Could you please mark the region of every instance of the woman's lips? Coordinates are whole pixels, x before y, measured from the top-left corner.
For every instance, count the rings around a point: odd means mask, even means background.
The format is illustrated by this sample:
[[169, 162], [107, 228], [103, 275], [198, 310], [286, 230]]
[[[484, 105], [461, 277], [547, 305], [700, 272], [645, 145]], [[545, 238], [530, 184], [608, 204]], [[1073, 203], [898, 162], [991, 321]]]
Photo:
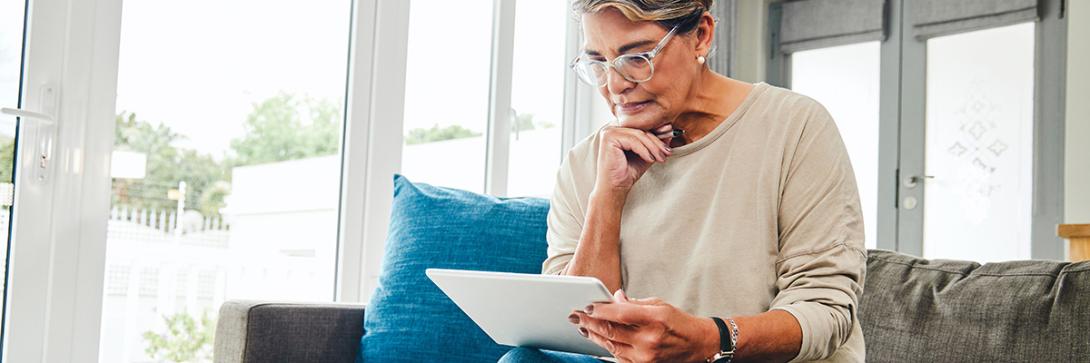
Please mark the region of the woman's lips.
[[644, 101], [642, 102], [634, 102], [618, 104], [616, 106], [617, 110], [621, 113], [628, 114], [632, 114], [637, 113], [643, 110], [646, 106], [650, 104], [650, 101]]

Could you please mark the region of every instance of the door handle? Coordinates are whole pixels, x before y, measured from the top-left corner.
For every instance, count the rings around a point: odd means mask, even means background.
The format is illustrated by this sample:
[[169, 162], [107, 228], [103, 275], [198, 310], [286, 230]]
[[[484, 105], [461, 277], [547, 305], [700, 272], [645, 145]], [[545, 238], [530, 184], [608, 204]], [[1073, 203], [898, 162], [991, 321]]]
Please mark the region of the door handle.
[[926, 175], [916, 175], [910, 176], [905, 178], [902, 183], [904, 187], [909, 189], [914, 188], [920, 183], [925, 181], [928, 179], [934, 179], [934, 176]]
[[55, 140], [57, 132], [57, 113], [58, 97], [56, 88], [48, 84], [40, 87], [40, 96], [39, 101], [41, 112], [32, 111], [16, 108], [0, 108], [1, 113], [27, 120], [27, 124], [34, 125], [35, 132], [29, 135], [35, 146], [35, 158], [33, 179], [39, 182], [45, 182], [48, 178], [52, 164]]

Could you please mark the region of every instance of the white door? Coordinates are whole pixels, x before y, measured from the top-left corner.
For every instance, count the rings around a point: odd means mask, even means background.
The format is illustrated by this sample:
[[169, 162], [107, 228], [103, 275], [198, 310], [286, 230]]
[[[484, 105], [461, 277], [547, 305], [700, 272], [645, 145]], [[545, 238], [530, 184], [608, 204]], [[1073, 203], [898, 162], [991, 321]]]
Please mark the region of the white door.
[[6, 272], [4, 283], [3, 360], [11, 362], [62, 362], [83, 361], [97, 353], [99, 300], [94, 297], [99, 286], [77, 282], [98, 280], [102, 269], [101, 239], [106, 226], [86, 222], [106, 213], [94, 211], [105, 199], [104, 193], [83, 193], [105, 187], [103, 175], [109, 160], [92, 157], [101, 145], [109, 143], [109, 132], [103, 138], [85, 125], [100, 117], [113, 100], [116, 64], [117, 17], [120, 13], [120, 0], [71, 1], [67, 0], [0, 0], [0, 107], [7, 108], [0, 118], [0, 178], [0, 198], [3, 202], [3, 242]]

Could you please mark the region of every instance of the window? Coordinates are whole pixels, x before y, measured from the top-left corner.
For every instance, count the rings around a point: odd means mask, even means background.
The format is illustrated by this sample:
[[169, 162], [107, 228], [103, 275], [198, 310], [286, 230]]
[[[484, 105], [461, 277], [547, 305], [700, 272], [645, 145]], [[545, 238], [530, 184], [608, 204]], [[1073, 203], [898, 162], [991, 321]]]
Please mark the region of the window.
[[[100, 360], [106, 362], [162, 361], [167, 354], [187, 354], [207, 360], [212, 347], [178, 344], [213, 329], [218, 308], [227, 299], [331, 300], [334, 296], [343, 114], [351, 1], [338, 0], [270, 2], [252, 0], [226, 3], [206, 1], [168, 3], [138, 0], [124, 2], [118, 73], [116, 135], [112, 166], [112, 205], [108, 224], [105, 292], [103, 296]], [[185, 327], [181, 333], [170, 328]]]
[[856, 177], [865, 229], [865, 243], [868, 248], [876, 248], [876, 230], [877, 212], [878, 154], [880, 42], [866, 42], [798, 52], [792, 55], [791, 86], [794, 91], [810, 96], [825, 106], [836, 122], [845, 145]]
[[485, 192], [486, 133], [488, 125], [492, 27], [492, 2], [483, 0], [461, 1], [433, 0], [415, 0], [410, 3], [408, 49], [405, 80], [404, 145], [400, 170], [412, 181], [479, 192]]
[[566, 31], [569, 7], [566, 1], [519, 1], [516, 8], [514, 43], [514, 64], [512, 86], [510, 151], [508, 173], [508, 196], [551, 196], [563, 152], [561, 148], [561, 132], [563, 117], [566, 68]]
[[926, 185], [923, 256], [988, 261], [1030, 258], [1033, 161], [1034, 63], [1034, 23], [1015, 25], [929, 39], [927, 43], [926, 147], [925, 166], [927, 175], [935, 177]]
[[[26, 2], [21, 0], [0, 0], [0, 107], [16, 107], [21, 105], [20, 99], [22, 67], [24, 15]], [[14, 193], [14, 177], [16, 134], [16, 119], [7, 115], [0, 115], [0, 279], [0, 312], [0, 316], [7, 313], [7, 287], [8, 255], [10, 242], [9, 235]], [[2, 330], [7, 327], [0, 327], [0, 342], [4, 339]]]
[[[21, 308], [18, 318], [7, 317], [16, 334], [5, 352], [16, 361], [40, 360], [40, 356], [93, 356], [104, 362], [158, 362], [175, 353], [206, 361], [212, 346], [187, 339], [213, 332], [218, 307], [227, 299], [256, 299], [360, 302], [367, 299], [382, 251], [385, 223], [373, 223], [389, 205], [388, 175], [398, 169], [414, 180], [483, 192], [487, 176], [500, 180], [526, 178], [518, 170], [486, 173], [488, 152], [520, 165], [542, 162], [549, 179], [512, 183], [512, 193], [540, 196], [551, 190], [552, 170], [559, 162], [561, 132], [570, 118], [563, 115], [564, 86], [531, 73], [542, 71], [565, 79], [564, 38], [553, 34], [539, 38], [531, 29], [539, 25], [562, 30], [566, 7], [525, 2], [521, 13], [492, 11], [515, 1], [363, 1], [341, 0], [219, 3], [206, 0], [178, 3], [108, 0], [89, 3], [72, 0], [34, 0], [34, 42], [29, 42], [26, 102], [37, 107], [39, 80], [61, 78], [64, 95], [58, 106], [74, 116], [57, 146], [82, 173], [57, 173], [55, 180], [21, 187], [20, 197], [40, 196], [19, 209], [21, 220], [90, 221], [61, 231], [42, 223], [22, 223], [18, 239], [39, 240], [55, 236], [57, 244], [24, 244], [15, 274], [31, 281], [10, 288], [31, 290], [8, 305]], [[511, 134], [519, 142], [489, 149], [490, 115], [500, 102], [491, 102], [493, 82], [512, 89], [510, 66], [504, 82], [496, 80], [496, 63], [520, 64], [523, 101], [501, 107], [532, 116], [533, 131], [520, 127]], [[0, 102], [7, 107], [19, 93], [18, 52], [22, 47], [23, 0], [0, 0]], [[497, 35], [532, 46], [514, 61], [512, 43], [494, 45]], [[64, 334], [33, 334], [46, 321], [51, 331], [68, 331], [87, 339], [63, 342]], [[14, 118], [0, 118], [0, 138], [14, 135]], [[387, 72], [389, 60], [407, 68], [406, 80]], [[531, 12], [547, 7], [555, 19], [538, 21]], [[79, 286], [62, 294], [53, 294], [44, 286]], [[513, 35], [516, 15], [526, 19], [521, 35]], [[537, 61], [555, 51], [555, 66]], [[527, 143], [538, 130], [548, 142]], [[374, 138], [407, 142], [375, 146]], [[55, 312], [74, 313], [89, 319], [70, 319]], [[111, 64], [111, 49], [119, 49], [118, 64]], [[548, 149], [543, 163], [534, 152]], [[86, 194], [88, 190], [108, 191], [109, 195]], [[404, 157], [382, 159], [383, 153], [398, 154]], [[381, 92], [404, 86], [405, 92]], [[86, 288], [88, 274], [97, 280]], [[99, 298], [102, 306], [84, 303]], [[539, 91], [532, 84], [548, 81]], [[399, 117], [369, 117], [389, 113]]]
[[951, 258], [984, 262], [1019, 259], [1063, 259], [1063, 244], [1054, 232], [1063, 212], [1062, 181], [1062, 131], [1064, 43], [1066, 25], [1060, 0], [1009, 2], [965, 0], [974, 6], [958, 6], [942, 1], [850, 0], [834, 2], [801, 0], [773, 4], [769, 11], [774, 53], [768, 69], [770, 82], [787, 85], [824, 103], [836, 120], [848, 150], [859, 185], [869, 247], [892, 249], [929, 258]]

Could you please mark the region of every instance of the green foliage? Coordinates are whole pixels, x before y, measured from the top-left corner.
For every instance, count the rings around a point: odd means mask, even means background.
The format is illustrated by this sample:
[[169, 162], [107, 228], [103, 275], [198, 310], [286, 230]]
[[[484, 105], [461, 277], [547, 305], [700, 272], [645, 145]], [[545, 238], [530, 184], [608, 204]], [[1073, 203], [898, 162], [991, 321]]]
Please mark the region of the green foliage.
[[289, 94], [280, 94], [255, 105], [245, 124], [246, 136], [231, 141], [231, 147], [234, 154], [231, 161], [231, 166], [239, 166], [290, 160], [334, 154], [338, 152], [340, 145], [340, 111], [337, 105], [326, 100], [318, 101], [309, 98], [300, 100]]
[[163, 316], [166, 328], [165, 332], [157, 333], [153, 331], [147, 331], [142, 335], [147, 344], [145, 352], [148, 356], [157, 361], [174, 362], [181, 362], [210, 361], [212, 357], [212, 346], [214, 339], [215, 321], [209, 317], [207, 311], [201, 314], [199, 320], [183, 312], [168, 316]]
[[[113, 203], [117, 205], [158, 210], [171, 210], [177, 207], [177, 202], [166, 197], [169, 189], [177, 189], [180, 181], [185, 181], [187, 185], [186, 199], [188, 208], [212, 211], [218, 210], [200, 204], [199, 198], [204, 191], [214, 183], [228, 180], [229, 174], [222, 164], [211, 156], [191, 149], [180, 148], [175, 145], [185, 137], [173, 131], [166, 125], [137, 120], [136, 114], [123, 112], [116, 117], [115, 149], [139, 152], [147, 155], [146, 174], [144, 179], [114, 179]], [[218, 205], [222, 206], [223, 200], [209, 201], [213, 206]]]
[[178, 146], [186, 138], [163, 124], [140, 120], [132, 113], [121, 113], [117, 117], [115, 149], [139, 152], [147, 155], [146, 177], [138, 180], [114, 179], [114, 204], [156, 210], [174, 210], [178, 201], [167, 199], [169, 189], [177, 189], [180, 181], [187, 182], [186, 209], [199, 210], [204, 216], [218, 215], [230, 190], [230, 169], [234, 167], [335, 154], [340, 146], [340, 111], [337, 105], [328, 101], [298, 100], [293, 95], [281, 94], [254, 105], [245, 123], [246, 135], [231, 141], [231, 152], [220, 160], [194, 150]]
[[514, 122], [512, 122], [512, 132], [526, 131], [536, 129], [533, 120], [533, 114], [516, 114], [515, 117]]
[[0, 136], [0, 183], [13, 183], [14, 152], [15, 140], [12, 138], [4, 136]]
[[405, 143], [410, 145], [471, 137], [480, 136], [480, 132], [475, 132], [459, 125], [452, 125], [441, 128], [437, 125], [430, 128], [419, 128], [410, 130], [406, 136]]

